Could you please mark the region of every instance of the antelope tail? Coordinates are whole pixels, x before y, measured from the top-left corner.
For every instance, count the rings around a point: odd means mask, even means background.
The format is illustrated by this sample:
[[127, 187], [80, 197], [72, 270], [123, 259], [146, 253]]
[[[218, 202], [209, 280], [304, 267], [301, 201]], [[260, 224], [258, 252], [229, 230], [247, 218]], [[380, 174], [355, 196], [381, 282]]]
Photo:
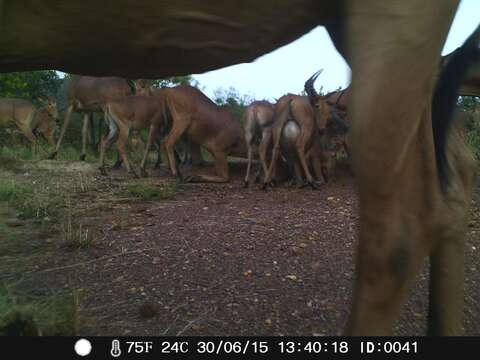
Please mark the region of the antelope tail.
[[462, 80], [463, 80], [471, 66], [480, 60], [480, 50], [478, 47], [480, 36], [480, 24], [462, 46], [455, 50], [452, 54], [451, 60], [445, 64], [441, 70], [433, 96], [432, 105], [432, 123], [435, 151], [439, 178], [442, 192], [445, 193], [449, 184], [448, 166], [446, 154], [446, 144], [455, 109]]

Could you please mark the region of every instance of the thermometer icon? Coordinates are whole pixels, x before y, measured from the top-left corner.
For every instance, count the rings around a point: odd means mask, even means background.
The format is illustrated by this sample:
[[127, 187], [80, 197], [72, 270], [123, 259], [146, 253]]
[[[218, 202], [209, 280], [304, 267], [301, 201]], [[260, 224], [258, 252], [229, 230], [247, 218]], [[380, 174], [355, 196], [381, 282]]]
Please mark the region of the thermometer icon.
[[120, 345], [120, 341], [116, 339], [115, 338], [112, 342], [111, 356], [115, 357], [119, 357], [121, 354]]

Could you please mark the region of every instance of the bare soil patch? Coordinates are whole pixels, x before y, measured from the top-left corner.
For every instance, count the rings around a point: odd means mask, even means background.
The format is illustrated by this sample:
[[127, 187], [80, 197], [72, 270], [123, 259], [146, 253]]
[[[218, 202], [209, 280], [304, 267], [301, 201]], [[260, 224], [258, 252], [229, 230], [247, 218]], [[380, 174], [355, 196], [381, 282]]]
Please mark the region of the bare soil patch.
[[[258, 186], [244, 190], [241, 176], [245, 167], [241, 164], [234, 166], [234, 179], [229, 184], [180, 184], [173, 198], [167, 200], [141, 201], [118, 193], [122, 182], [130, 181], [123, 172], [112, 172], [108, 178], [92, 175], [84, 180], [85, 190], [74, 193], [75, 221], [91, 228], [96, 237], [88, 247], [74, 249], [61, 245], [54, 233], [29, 232], [29, 236], [18, 237], [18, 251], [0, 255], [0, 278], [26, 291], [47, 292], [57, 289], [76, 289], [79, 294], [79, 335], [340, 335], [347, 318], [353, 278], [353, 256], [356, 244], [357, 204], [353, 180], [343, 172], [319, 190], [279, 187], [270, 192], [261, 191]], [[472, 216], [466, 246], [466, 285], [464, 327], [466, 335], [480, 335], [479, 239], [480, 227], [478, 210], [480, 198], [477, 190], [472, 207]], [[427, 261], [411, 292], [395, 330], [398, 335], [424, 335], [427, 307]], [[167, 180], [162, 172], [152, 172], [151, 183], [160, 186]], [[18, 232], [23, 228], [16, 226], [13, 231]]]

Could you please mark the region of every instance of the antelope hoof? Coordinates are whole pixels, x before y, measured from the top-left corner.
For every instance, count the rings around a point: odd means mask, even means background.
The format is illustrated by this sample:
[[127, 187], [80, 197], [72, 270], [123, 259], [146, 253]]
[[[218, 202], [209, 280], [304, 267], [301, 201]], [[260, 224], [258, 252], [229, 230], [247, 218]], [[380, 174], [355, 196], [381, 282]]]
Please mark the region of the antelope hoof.
[[316, 190], [320, 188], [320, 184], [316, 181], [311, 181], [306, 184], [312, 188], [312, 190]]
[[174, 177], [177, 181], [177, 183], [181, 184], [185, 182], [185, 178], [180, 174], [182, 173], [177, 173], [179, 174], [173, 175]]
[[48, 159], [52, 160], [56, 158], [57, 154], [56, 150], [55, 152], [52, 152], [48, 157]]
[[83, 154], [81, 155], [79, 160], [81, 161], [85, 161], [86, 155], [87, 154]]
[[249, 181], [244, 181], [244, 188], [248, 188], [249, 186]]
[[123, 163], [118, 161], [113, 165], [112, 169], [117, 170], [119, 170], [121, 168], [122, 164]]

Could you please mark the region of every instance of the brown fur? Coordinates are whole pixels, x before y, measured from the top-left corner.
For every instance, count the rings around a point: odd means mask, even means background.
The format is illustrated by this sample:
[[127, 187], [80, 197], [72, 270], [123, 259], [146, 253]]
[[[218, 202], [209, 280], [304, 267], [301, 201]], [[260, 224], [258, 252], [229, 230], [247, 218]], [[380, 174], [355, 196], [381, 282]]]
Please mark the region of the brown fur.
[[184, 84], [173, 88], [165, 89], [167, 107], [172, 119], [172, 127], [164, 142], [165, 148], [171, 171], [173, 176], [180, 176], [174, 154], [174, 146], [181, 136], [185, 134], [187, 140], [205, 148], [211, 153], [214, 158], [217, 176], [206, 175], [199, 175], [189, 178], [190, 181], [217, 182], [229, 182], [229, 173], [226, 155], [246, 156], [246, 145], [244, 135], [239, 122], [235, 120], [229, 111], [218, 106], [196, 88]]
[[86, 154], [86, 141], [91, 115], [96, 112], [103, 112], [102, 108], [108, 101], [124, 97], [130, 95], [132, 91], [126, 80], [115, 77], [96, 77], [72, 75], [67, 90], [67, 108], [64, 121], [55, 150], [49, 157], [54, 159], [58, 153], [66, 130], [69, 124], [72, 112], [82, 112], [84, 116], [82, 131], [82, 153], [80, 159], [84, 161]]
[[55, 99], [49, 98], [46, 100], [39, 99], [43, 104], [38, 110], [30, 101], [22, 99], [0, 98], [0, 126], [7, 127], [13, 123], [31, 143], [33, 152], [37, 153], [37, 139], [36, 132], [41, 133], [51, 145], [55, 146], [54, 132], [56, 127], [56, 123], [58, 115], [56, 103]]
[[108, 101], [105, 107], [105, 115], [110, 123], [110, 133], [102, 140], [100, 162], [100, 169], [105, 175], [105, 168], [104, 164], [106, 151], [113, 141], [117, 139], [117, 145], [122, 159], [128, 171], [136, 176], [136, 174], [130, 164], [126, 151], [126, 145], [130, 131], [148, 128], [149, 132], [148, 139], [140, 167], [142, 175], [146, 175], [145, 168], [148, 154], [158, 134], [167, 127], [165, 112], [165, 98], [161, 92], [157, 91], [155, 96], [143, 95], [132, 95], [120, 99]]
[[269, 186], [276, 171], [276, 166], [280, 152], [281, 141], [285, 124], [290, 120], [294, 120], [297, 124], [300, 130], [299, 136], [295, 138], [295, 150], [300, 165], [294, 164], [296, 167], [300, 166], [308, 184], [313, 188], [317, 188], [319, 184], [315, 182], [310, 172], [306, 155], [313, 144], [318, 131], [324, 130], [328, 118], [329, 108], [324, 97], [319, 97], [314, 100], [314, 106], [311, 105], [308, 97], [289, 94], [280, 98], [275, 105], [275, 121], [272, 132], [273, 134], [273, 143], [272, 158], [268, 172], [264, 183], [264, 187]]
[[[246, 188], [249, 183], [254, 149], [257, 147], [264, 176], [266, 176], [268, 170], [267, 157], [267, 153], [271, 145], [272, 139], [272, 129], [274, 121], [274, 105], [266, 101], [254, 101], [245, 109], [244, 116], [244, 129], [248, 155], [248, 163], [244, 183]], [[258, 173], [256, 177], [260, 175]]]
[[[437, 69], [442, 47], [460, 0], [404, 0], [400, 1], [354, 0], [230, 1], [164, 1], [142, 0], [140, 5], [132, 6], [130, 1], [116, 1], [114, 17], [111, 7], [99, 7], [96, 0], [73, 1], [68, 6], [57, 6], [57, 0], [44, 0], [41, 7], [28, 6], [16, 0], [3, 0], [7, 32], [0, 37], [0, 68], [4, 71], [20, 71], [49, 68], [100, 75], [114, 74], [132, 77], [157, 77], [197, 73], [251, 60], [296, 39], [319, 25], [325, 25], [335, 45], [352, 69], [351, 95], [348, 100], [351, 145], [359, 199], [360, 225], [351, 311], [345, 333], [349, 335], [389, 335], [412, 283], [427, 255], [431, 257], [433, 289], [431, 293], [432, 320], [429, 325], [429, 334], [451, 335], [461, 333], [461, 322], [463, 291], [463, 238], [470, 199], [472, 179], [469, 157], [452, 134], [449, 144], [452, 192], [445, 196], [440, 189], [432, 130], [431, 104]], [[81, 25], [73, 21], [77, 14], [90, 14]], [[135, 27], [124, 26], [135, 22]], [[105, 27], [105, 19], [111, 19]]]

